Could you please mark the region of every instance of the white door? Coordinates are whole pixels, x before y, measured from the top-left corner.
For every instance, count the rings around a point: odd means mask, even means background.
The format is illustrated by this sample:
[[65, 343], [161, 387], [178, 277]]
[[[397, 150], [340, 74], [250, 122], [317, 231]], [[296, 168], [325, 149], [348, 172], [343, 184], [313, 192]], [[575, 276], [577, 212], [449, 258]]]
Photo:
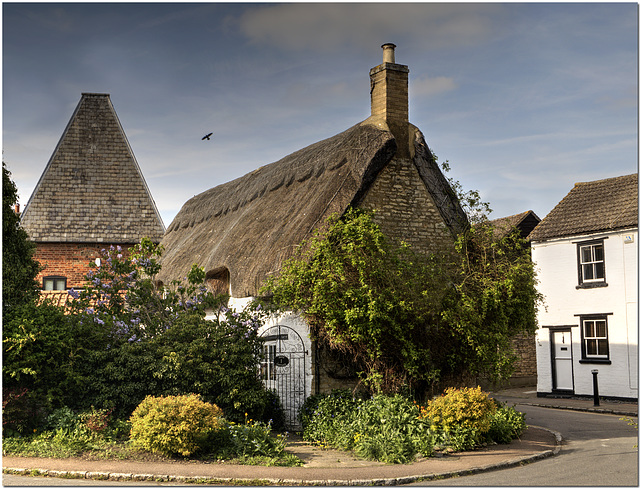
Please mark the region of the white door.
[[571, 330], [556, 330], [551, 332], [552, 336], [552, 348], [553, 356], [552, 360], [553, 378], [553, 386], [554, 390], [568, 390], [573, 391], [574, 387], [573, 383], [572, 356]]

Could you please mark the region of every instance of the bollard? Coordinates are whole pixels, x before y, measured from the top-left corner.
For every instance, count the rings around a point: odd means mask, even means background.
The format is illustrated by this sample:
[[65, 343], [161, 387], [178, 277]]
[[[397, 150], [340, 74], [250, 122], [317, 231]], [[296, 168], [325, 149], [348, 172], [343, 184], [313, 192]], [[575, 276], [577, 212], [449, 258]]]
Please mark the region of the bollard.
[[591, 370], [593, 377], [593, 396], [594, 406], [598, 406], [600, 405], [600, 401], [598, 387], [598, 378], [597, 380], [598, 370], [596, 369], [592, 369], [594, 370]]

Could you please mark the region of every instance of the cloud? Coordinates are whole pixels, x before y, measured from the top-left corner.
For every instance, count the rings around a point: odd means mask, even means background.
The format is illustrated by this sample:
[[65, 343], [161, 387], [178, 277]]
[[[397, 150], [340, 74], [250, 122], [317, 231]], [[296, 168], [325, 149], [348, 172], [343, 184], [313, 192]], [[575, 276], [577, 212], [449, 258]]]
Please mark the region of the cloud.
[[252, 43], [269, 45], [289, 50], [325, 52], [352, 46], [368, 49], [383, 42], [400, 42], [416, 35], [420, 37], [421, 49], [431, 49], [448, 45], [471, 45], [491, 36], [495, 23], [500, 21], [501, 6], [493, 4], [433, 4], [425, 3], [391, 4], [342, 4], [330, 3], [326, 4], [291, 4], [263, 6], [247, 10], [236, 20], [241, 31]]
[[442, 76], [431, 78], [426, 75], [423, 77], [411, 80], [410, 87], [410, 91], [412, 95], [427, 97], [453, 90], [458, 87], [452, 78]]

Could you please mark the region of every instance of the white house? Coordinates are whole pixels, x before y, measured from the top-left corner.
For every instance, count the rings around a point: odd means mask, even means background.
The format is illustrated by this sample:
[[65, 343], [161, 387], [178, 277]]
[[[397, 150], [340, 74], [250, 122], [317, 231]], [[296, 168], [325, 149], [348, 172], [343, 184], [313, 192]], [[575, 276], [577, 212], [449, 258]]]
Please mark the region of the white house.
[[638, 399], [637, 243], [638, 235], [638, 174], [576, 184], [569, 193], [538, 225], [530, 235], [532, 256], [538, 272], [538, 289], [544, 296], [545, 302], [539, 311], [536, 343], [538, 396], [559, 393], [590, 396], [594, 394], [594, 375], [597, 380], [599, 395], [610, 398]]

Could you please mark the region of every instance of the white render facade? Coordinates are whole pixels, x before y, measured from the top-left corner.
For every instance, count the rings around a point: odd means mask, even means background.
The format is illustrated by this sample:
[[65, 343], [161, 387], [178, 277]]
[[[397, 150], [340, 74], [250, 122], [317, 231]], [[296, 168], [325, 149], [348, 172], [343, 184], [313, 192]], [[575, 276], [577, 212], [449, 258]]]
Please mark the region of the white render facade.
[[537, 242], [532, 240], [532, 258], [536, 266], [539, 282], [538, 289], [544, 296], [544, 304], [538, 312], [538, 328], [536, 336], [537, 375], [538, 379], [537, 390], [539, 395], [562, 392], [589, 396], [594, 394], [594, 370], [596, 370], [599, 396], [615, 398], [638, 398], [638, 344], [637, 289], [638, 273], [637, 250], [638, 228], [630, 228], [553, 238]]

